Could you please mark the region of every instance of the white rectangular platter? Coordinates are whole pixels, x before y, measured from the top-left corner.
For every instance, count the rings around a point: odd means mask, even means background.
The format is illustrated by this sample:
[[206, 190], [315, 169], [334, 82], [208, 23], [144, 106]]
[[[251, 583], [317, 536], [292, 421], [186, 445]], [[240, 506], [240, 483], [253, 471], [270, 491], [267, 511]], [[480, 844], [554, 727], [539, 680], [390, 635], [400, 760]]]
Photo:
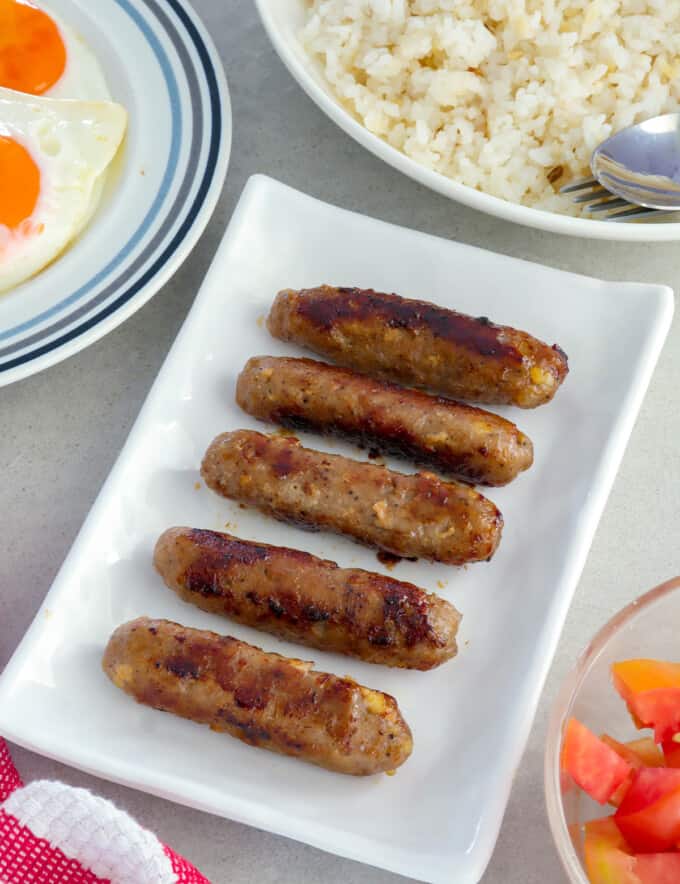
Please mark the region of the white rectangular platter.
[[[561, 272], [396, 227], [326, 205], [258, 175], [249, 181], [207, 278], [116, 463], [35, 620], [0, 680], [0, 732], [15, 742], [101, 776], [422, 880], [471, 884], [481, 878], [495, 843], [510, 789], [571, 598], [632, 427], [670, 323], [673, 306], [671, 290], [655, 285], [609, 283]], [[504, 540], [492, 562], [457, 569], [421, 562], [401, 562], [391, 574], [442, 594], [463, 612], [459, 658], [430, 673], [392, 670], [294, 646], [196, 610], [169, 593], [151, 567], [155, 538], [171, 524], [227, 530], [245, 538], [301, 548], [344, 565], [383, 570], [374, 553], [334, 535], [305, 533], [215, 496], [200, 483], [199, 465], [206, 446], [221, 430], [259, 426], [233, 402], [236, 376], [250, 355], [302, 353], [269, 337], [262, 321], [278, 289], [325, 283], [399, 292], [524, 329], [568, 352], [571, 372], [552, 404], [536, 410], [501, 409], [535, 441], [536, 465], [509, 487], [488, 491], [505, 516]], [[316, 660], [316, 668], [346, 675], [395, 695], [414, 734], [415, 752], [396, 775], [357, 779], [334, 774], [248, 746], [187, 721], [137, 705], [108, 682], [99, 665], [108, 636], [119, 623], [144, 614], [229, 633], [270, 650]], [[357, 448], [304, 434], [303, 444], [365, 458]], [[389, 460], [390, 465], [407, 472], [409, 464]]]

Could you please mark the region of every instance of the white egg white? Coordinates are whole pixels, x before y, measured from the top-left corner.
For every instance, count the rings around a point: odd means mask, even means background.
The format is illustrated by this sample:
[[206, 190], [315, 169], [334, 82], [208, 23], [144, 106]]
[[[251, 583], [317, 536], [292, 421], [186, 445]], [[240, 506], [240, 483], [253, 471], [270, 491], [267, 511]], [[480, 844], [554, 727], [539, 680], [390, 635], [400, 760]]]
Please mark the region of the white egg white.
[[[97, 58], [87, 44], [83, 36], [79, 33], [47, 5], [39, 2], [39, 7], [54, 21], [58, 28], [66, 50], [66, 67], [60, 79], [44, 94], [48, 97], [92, 101], [111, 101], [112, 97], [107, 85], [104, 73]], [[108, 167], [93, 188], [89, 209], [83, 218], [76, 236], [87, 226], [95, 214], [100, 202], [108, 172]]]
[[25, 147], [40, 170], [40, 193], [34, 212], [17, 231], [0, 225], [0, 291], [4, 291], [33, 276], [61, 254], [78, 233], [92, 212], [93, 195], [101, 188], [102, 176], [118, 150], [126, 130], [127, 113], [122, 106], [111, 102], [89, 102], [30, 96], [0, 87], [0, 135], [12, 138]]

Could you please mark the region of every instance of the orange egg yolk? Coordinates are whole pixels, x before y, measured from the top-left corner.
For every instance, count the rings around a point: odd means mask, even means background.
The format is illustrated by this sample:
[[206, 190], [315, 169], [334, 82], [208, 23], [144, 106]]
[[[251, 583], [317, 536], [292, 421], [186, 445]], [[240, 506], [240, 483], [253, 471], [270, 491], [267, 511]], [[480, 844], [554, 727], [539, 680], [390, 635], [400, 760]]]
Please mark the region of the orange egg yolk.
[[0, 135], [0, 224], [12, 229], [17, 228], [33, 214], [37, 203], [40, 191], [40, 171], [27, 149], [12, 138]]
[[0, 86], [39, 96], [48, 90], [62, 77], [66, 64], [66, 49], [57, 25], [48, 15], [26, 0], [0, 0]]

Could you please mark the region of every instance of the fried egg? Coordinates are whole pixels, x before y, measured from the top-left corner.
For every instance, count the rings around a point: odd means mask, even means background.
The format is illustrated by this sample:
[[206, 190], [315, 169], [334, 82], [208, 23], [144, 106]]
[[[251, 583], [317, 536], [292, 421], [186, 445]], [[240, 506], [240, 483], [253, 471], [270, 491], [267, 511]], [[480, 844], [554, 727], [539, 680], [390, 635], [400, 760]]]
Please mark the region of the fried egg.
[[128, 116], [123, 106], [110, 102], [87, 102], [26, 95], [0, 87], [0, 292], [29, 278], [53, 261], [80, 232], [91, 216], [93, 197], [125, 134]]
[[34, 95], [45, 95], [50, 97], [89, 100], [110, 100], [110, 94], [101, 68], [95, 56], [75, 30], [43, 4], [37, 5], [29, 0], [0, 0], [0, 86]]
[[[103, 191], [107, 171], [124, 135], [128, 118], [123, 108], [110, 102], [111, 97], [99, 62], [79, 34], [48, 7], [28, 0], [0, 0], [0, 292], [34, 275], [53, 260], [74, 240], [94, 215]], [[69, 99], [63, 104], [49, 99]]]

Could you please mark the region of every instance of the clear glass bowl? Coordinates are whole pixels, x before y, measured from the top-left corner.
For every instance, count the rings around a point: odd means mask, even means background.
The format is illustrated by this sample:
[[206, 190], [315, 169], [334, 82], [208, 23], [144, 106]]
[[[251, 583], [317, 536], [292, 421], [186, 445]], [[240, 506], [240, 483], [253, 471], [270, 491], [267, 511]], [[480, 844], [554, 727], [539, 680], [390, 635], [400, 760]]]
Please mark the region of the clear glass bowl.
[[602, 628], [582, 654], [561, 689], [550, 716], [545, 757], [545, 792], [549, 821], [559, 855], [572, 884], [589, 884], [582, 863], [582, 826], [587, 820], [613, 813], [612, 807], [599, 805], [590, 799], [567, 778], [561, 777], [560, 760], [564, 725], [571, 716], [576, 717], [597, 734], [605, 732], [622, 742], [652, 733], [636, 731], [623, 701], [612, 686], [609, 668], [614, 661], [642, 657], [677, 661], [680, 657], [680, 576], [646, 593], [618, 613]]

